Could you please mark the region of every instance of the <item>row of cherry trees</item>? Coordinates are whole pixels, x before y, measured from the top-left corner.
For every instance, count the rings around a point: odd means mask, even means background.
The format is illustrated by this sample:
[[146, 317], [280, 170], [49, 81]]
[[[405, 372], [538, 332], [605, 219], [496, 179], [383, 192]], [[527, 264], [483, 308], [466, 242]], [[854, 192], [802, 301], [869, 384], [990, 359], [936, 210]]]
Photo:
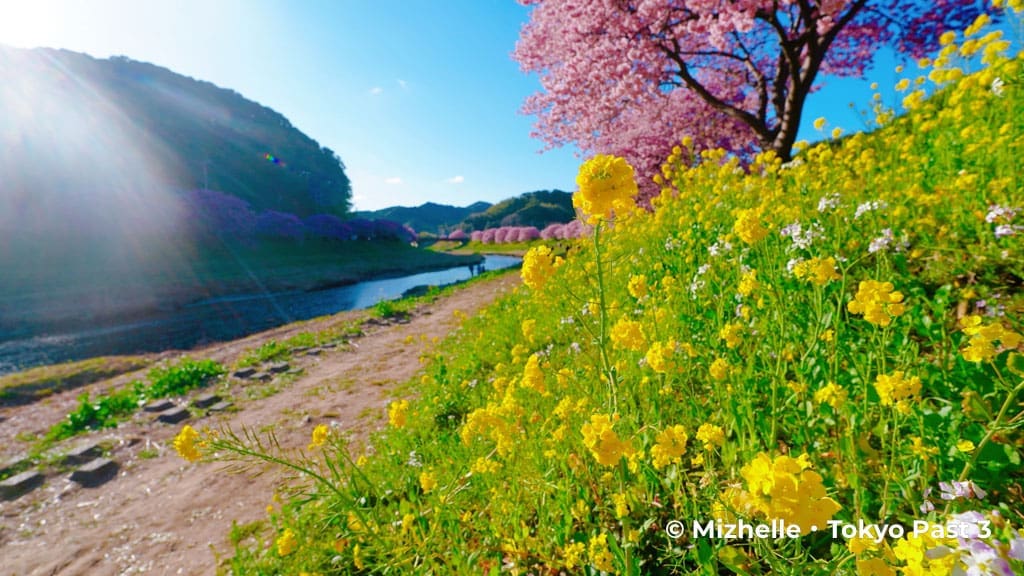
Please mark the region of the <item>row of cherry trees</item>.
[[268, 210], [257, 213], [249, 203], [235, 196], [212, 190], [191, 190], [184, 195], [185, 209], [196, 232], [227, 238], [249, 244], [257, 238], [277, 240], [300, 241], [315, 239], [340, 241], [392, 239], [410, 243], [416, 241], [416, 233], [408, 227], [394, 221], [361, 219], [343, 220], [334, 215], [322, 214], [313, 215], [303, 219], [291, 213]]
[[489, 244], [521, 243], [541, 239], [547, 240], [556, 239], [569, 239], [581, 237], [589, 233], [591, 229], [578, 220], [567, 223], [553, 223], [547, 226], [542, 230], [532, 226], [524, 227], [512, 227], [508, 226], [474, 231], [468, 234], [461, 230], [454, 232], [447, 237], [448, 240], [464, 241], [469, 240]]

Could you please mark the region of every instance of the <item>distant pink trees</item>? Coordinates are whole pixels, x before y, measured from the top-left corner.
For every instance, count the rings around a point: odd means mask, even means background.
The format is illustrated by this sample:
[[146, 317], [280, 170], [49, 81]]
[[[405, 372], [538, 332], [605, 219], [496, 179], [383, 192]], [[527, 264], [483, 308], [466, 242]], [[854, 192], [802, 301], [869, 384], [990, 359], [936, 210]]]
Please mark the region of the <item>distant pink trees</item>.
[[636, 168], [649, 195], [652, 187], [648, 179], [683, 136], [692, 136], [698, 148], [722, 146], [741, 154], [755, 149], [772, 150], [788, 161], [807, 97], [815, 88], [819, 74], [859, 77], [871, 64], [874, 53], [886, 44], [917, 57], [936, 47], [939, 32], [966, 27], [988, 4], [978, 0], [520, 0], [534, 7], [513, 54], [525, 72], [538, 74], [544, 90], [528, 98], [523, 111], [537, 116], [536, 133], [551, 147], [575, 142], [584, 152], [623, 155]]
[[447, 239], [453, 241], [460, 241], [467, 240], [469, 237], [464, 230], [459, 229], [455, 231], [448, 235]]
[[488, 244], [497, 244], [527, 242], [539, 239], [568, 239], [580, 237], [589, 233], [590, 229], [577, 220], [575, 220], [567, 224], [551, 224], [542, 231], [533, 226], [523, 227], [509, 227], [491, 228], [480, 231], [472, 231], [469, 236], [472, 241]]
[[540, 239], [572, 239], [588, 235], [592, 230], [578, 219], [565, 224], [551, 224], [543, 229], [540, 233]]

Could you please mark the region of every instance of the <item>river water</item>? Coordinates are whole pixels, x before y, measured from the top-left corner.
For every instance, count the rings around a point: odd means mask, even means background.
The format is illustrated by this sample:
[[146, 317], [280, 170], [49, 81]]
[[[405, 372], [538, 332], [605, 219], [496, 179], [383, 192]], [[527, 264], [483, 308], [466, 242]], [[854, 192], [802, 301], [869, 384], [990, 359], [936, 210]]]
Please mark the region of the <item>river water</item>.
[[[443, 270], [369, 281], [331, 289], [229, 296], [200, 301], [179, 309], [138, 320], [120, 323], [109, 323], [84, 329], [13, 337], [0, 333], [0, 375], [36, 366], [106, 355], [119, 355], [175, 349], [186, 350], [202, 344], [232, 340], [288, 323], [344, 311], [370, 307], [380, 301], [400, 298], [405, 291], [418, 286], [440, 286], [469, 279], [476, 271], [467, 265]], [[522, 259], [515, 256], [487, 255], [482, 264], [486, 270], [498, 270], [518, 265]]]

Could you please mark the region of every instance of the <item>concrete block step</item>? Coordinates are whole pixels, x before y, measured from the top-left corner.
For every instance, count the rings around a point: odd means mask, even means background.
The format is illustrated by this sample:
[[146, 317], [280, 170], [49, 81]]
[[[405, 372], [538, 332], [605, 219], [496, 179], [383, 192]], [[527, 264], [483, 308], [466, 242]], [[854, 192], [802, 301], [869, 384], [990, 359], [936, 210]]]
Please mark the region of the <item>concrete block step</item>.
[[176, 407], [161, 413], [157, 416], [157, 420], [164, 423], [171, 424], [180, 422], [190, 417], [189, 411], [184, 407]]
[[44, 477], [39, 471], [30, 470], [18, 474], [0, 482], [0, 499], [7, 500], [15, 499], [31, 491], [37, 487], [43, 485]]
[[115, 477], [119, 468], [118, 464], [114, 461], [106, 458], [102, 458], [94, 460], [72, 472], [70, 479], [79, 484], [88, 487], [98, 486]]

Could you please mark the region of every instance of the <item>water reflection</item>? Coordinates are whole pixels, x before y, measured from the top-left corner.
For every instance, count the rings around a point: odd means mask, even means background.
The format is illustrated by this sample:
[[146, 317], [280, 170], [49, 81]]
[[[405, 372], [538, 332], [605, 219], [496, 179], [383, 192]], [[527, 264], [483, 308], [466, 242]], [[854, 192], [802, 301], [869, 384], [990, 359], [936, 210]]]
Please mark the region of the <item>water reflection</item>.
[[517, 265], [522, 259], [512, 256], [493, 255], [486, 257], [481, 264], [394, 278], [369, 281], [353, 285], [312, 292], [289, 292], [219, 297], [198, 302], [181, 309], [140, 321], [117, 323], [59, 334], [15, 335], [0, 335], [0, 374], [40, 365], [104, 355], [137, 353], [173, 349], [186, 349], [213, 342], [230, 340], [288, 323], [353, 309], [367, 308], [382, 300], [399, 298], [406, 290], [425, 285], [443, 285], [468, 279], [485, 271], [501, 269]]

